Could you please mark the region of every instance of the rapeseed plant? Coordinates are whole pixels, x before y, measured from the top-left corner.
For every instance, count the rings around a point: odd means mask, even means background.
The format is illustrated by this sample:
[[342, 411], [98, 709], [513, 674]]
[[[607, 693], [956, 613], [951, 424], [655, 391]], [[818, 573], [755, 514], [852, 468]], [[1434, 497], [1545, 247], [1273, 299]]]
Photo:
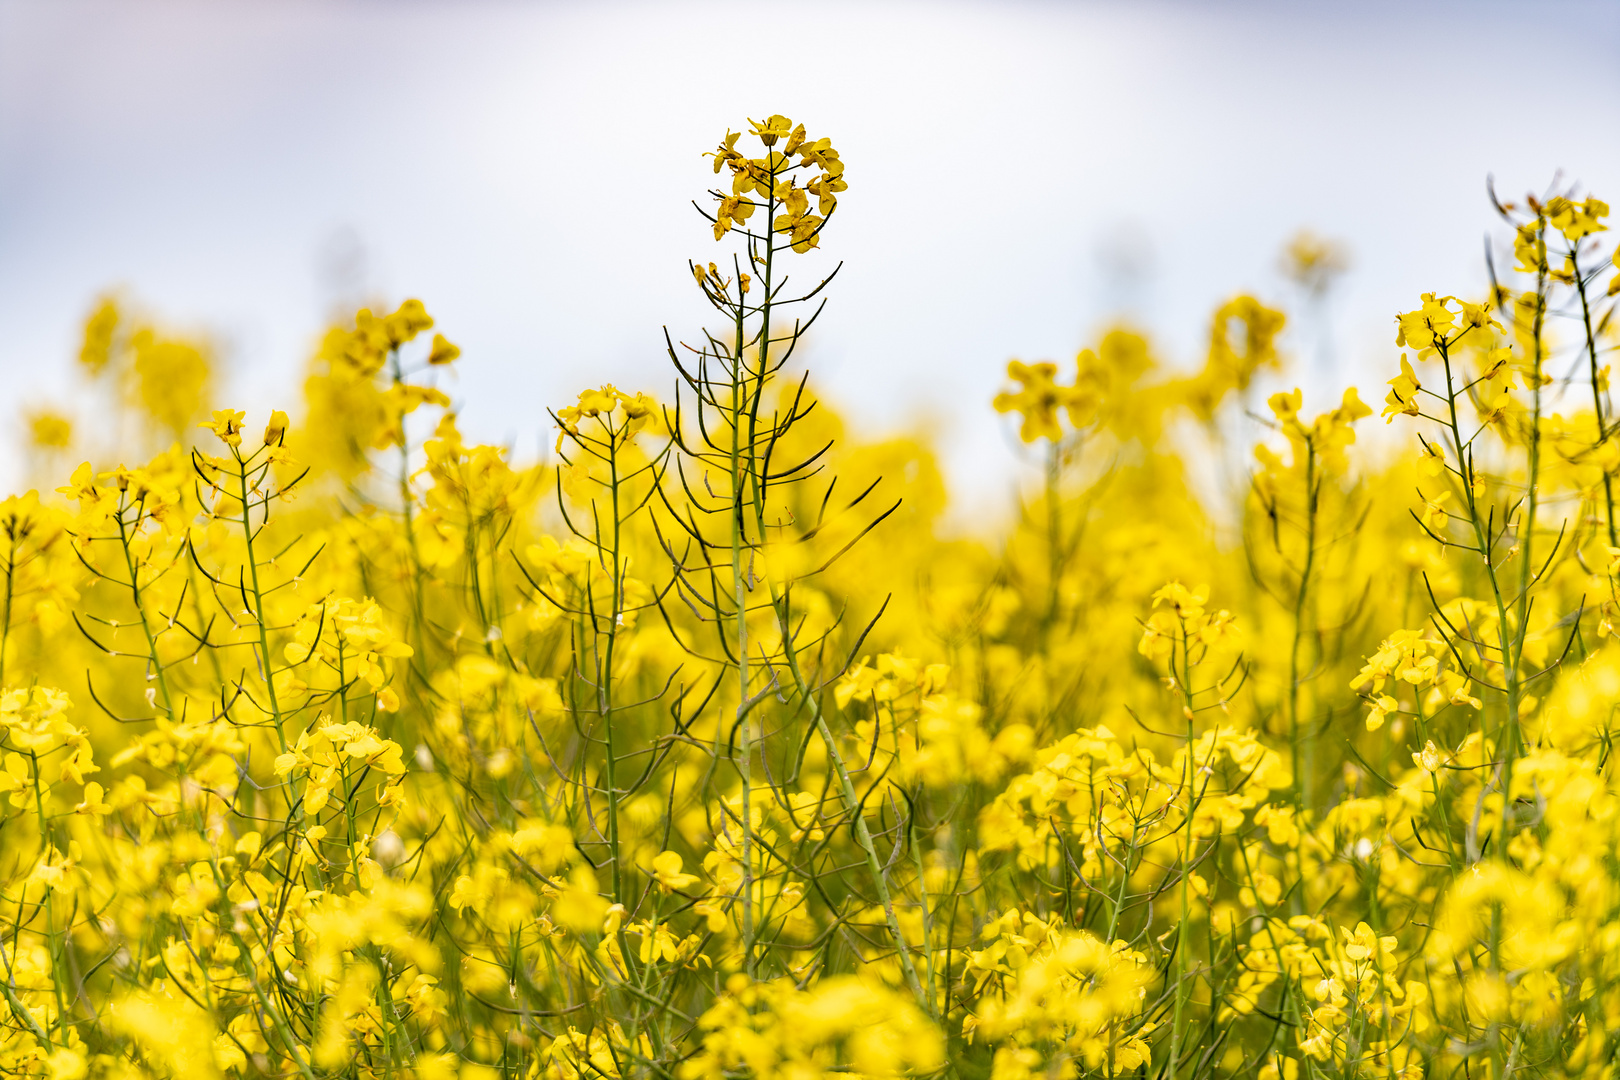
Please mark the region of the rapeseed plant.
[[[710, 152], [718, 185], [701, 209], [727, 254], [689, 263], [718, 324], [669, 349], [673, 394], [597, 386], [550, 410], [558, 440], [546, 465], [465, 440], [437, 374], [463, 360], [419, 300], [331, 329], [310, 366], [303, 407], [257, 415], [214, 406], [211, 349], [157, 331], [110, 299], [90, 316], [80, 357], [88, 397], [116, 414], [93, 463], [62, 467], [79, 434], [64, 413], [30, 413], [34, 468], [58, 468], [61, 486], [0, 503], [0, 1071], [34, 1077], [806, 1078], [841, 1072], [869, 1076], [1226, 1078], [1612, 1077], [1620, 1039], [1620, 785], [1609, 762], [1620, 683], [1620, 543], [1613, 506], [1620, 452], [1609, 389], [1616, 284], [1600, 200], [1563, 191], [1501, 204], [1514, 261], [1477, 300], [1428, 293], [1398, 319], [1384, 419], [1413, 429], [1401, 453], [1363, 453], [1355, 433], [1372, 412], [1353, 388], [1312, 419], [1299, 389], [1258, 395], [1284, 368], [1282, 312], [1243, 294], [1214, 311], [1203, 369], [1170, 377], [1143, 334], [1122, 326], [1066, 364], [1013, 362], [994, 405], [1041, 456], [1041, 483], [1003, 535], [941, 538], [944, 488], [926, 445], [851, 436], [792, 365], [835, 276], [790, 290], [795, 257], [822, 246], [848, 182], [833, 144], [774, 114]], [[1289, 257], [1316, 290], [1338, 256], [1302, 241]], [[1223, 461], [1223, 483], [1199, 497], [1187, 461]], [[1245, 413], [1267, 427], [1259, 446], [1235, 445]]]

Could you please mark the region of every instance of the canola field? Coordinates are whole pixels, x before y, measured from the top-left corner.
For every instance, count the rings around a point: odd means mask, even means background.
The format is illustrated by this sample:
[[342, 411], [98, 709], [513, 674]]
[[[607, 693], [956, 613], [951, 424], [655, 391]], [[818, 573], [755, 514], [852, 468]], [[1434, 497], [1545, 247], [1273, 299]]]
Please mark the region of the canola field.
[[[466, 359], [416, 299], [333, 327], [285, 409], [245, 414], [212, 399], [211, 355], [109, 300], [89, 317], [80, 359], [85, 393], [118, 443], [86, 463], [63, 416], [32, 416], [33, 462], [52, 482], [0, 504], [0, 1072], [9, 1077], [604, 1078], [812, 1080], [820, 1076], [1317, 1080], [1614, 1076], [1620, 1038], [1620, 779], [1609, 762], [1620, 690], [1618, 428], [1609, 386], [1617, 276], [1602, 201], [1566, 190], [1504, 203], [1488, 295], [1423, 294], [1396, 316], [1382, 385], [1307, 417], [1299, 391], [1261, 395], [1284, 371], [1283, 313], [1242, 295], [1214, 311], [1203, 367], [1178, 374], [1141, 334], [1118, 328], [1065, 364], [1012, 362], [997, 408], [1045, 468], [999, 533], [945, 539], [946, 488], [926, 443], [864, 437], [817, 400], [794, 349], [816, 318], [837, 319], [838, 281], [787, 280], [800, 253], [836, 247], [846, 168], [831, 142], [775, 115], [721, 141], [687, 271], [713, 310], [705, 332], [667, 343], [670, 375], [656, 394], [590, 387], [552, 412], [556, 453], [538, 463], [464, 440], [441, 376]], [[1356, 433], [1385, 423], [1399, 452], [1369, 451]], [[1194, 483], [1193, 460], [1219, 463], [1215, 481]]]

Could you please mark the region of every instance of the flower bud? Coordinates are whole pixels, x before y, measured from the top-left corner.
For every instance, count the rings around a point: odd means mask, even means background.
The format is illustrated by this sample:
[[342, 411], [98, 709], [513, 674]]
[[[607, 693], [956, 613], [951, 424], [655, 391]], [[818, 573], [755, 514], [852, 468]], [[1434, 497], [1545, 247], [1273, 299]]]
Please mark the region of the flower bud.
[[428, 359], [429, 365], [439, 365], [448, 364], [456, 360], [461, 354], [461, 350], [449, 341], [441, 333], [435, 333]]

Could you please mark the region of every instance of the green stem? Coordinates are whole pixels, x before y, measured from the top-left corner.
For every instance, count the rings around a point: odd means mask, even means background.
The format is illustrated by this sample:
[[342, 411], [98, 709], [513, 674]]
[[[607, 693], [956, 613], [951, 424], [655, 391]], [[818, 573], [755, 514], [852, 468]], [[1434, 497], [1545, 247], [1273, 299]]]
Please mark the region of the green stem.
[[[174, 714], [164, 667], [158, 655], [155, 637], [148, 622], [141, 599], [138, 571], [131, 552], [128, 526], [124, 516], [125, 507], [121, 506], [115, 517], [119, 527], [120, 541], [130, 579], [133, 603], [143, 631], [154, 676], [162, 696], [164, 710], [172, 720]], [[137, 522], [141, 513], [137, 508]]]
[[[1184, 785], [1187, 800], [1184, 844], [1181, 859], [1179, 890], [1180, 915], [1177, 931], [1176, 968], [1170, 1054], [1167, 1064], [1168, 1074], [1173, 1080], [1180, 1054], [1187, 990], [1187, 973], [1188, 931], [1191, 909], [1189, 892], [1194, 838], [1194, 716], [1190, 683], [1190, 646], [1184, 632], [1181, 639], [1183, 665], [1182, 678], [1177, 680], [1182, 692], [1185, 719], [1187, 724]], [[1171, 672], [1175, 672], [1173, 650], [1171, 656]]]
[[610, 494], [612, 521], [611, 571], [612, 575], [612, 605], [605, 634], [606, 642], [597, 679], [598, 711], [604, 728], [610, 857], [613, 865], [612, 880], [614, 902], [623, 903], [625, 899], [620, 841], [620, 796], [616, 776], [617, 759], [613, 715], [613, 669], [617, 632], [623, 610], [621, 550], [620, 478], [618, 472], [617, 452], [619, 445], [618, 433], [610, 430], [607, 462], [610, 472]]
[[932, 916], [929, 908], [925, 866], [913, 814], [910, 821], [908, 832], [917, 875], [919, 901], [921, 909], [923, 929], [923, 955], [925, 964], [926, 1000], [930, 1014], [939, 1017], [939, 1011], [935, 1008], [936, 994], [935, 987], [936, 983], [933, 950]]
[[1042, 623], [1040, 641], [1042, 655], [1046, 653], [1051, 630], [1059, 615], [1060, 603], [1060, 580], [1063, 560], [1060, 492], [1061, 488], [1062, 448], [1059, 441], [1052, 441], [1049, 446], [1045, 474], [1045, 497], [1047, 517], [1048, 579], [1048, 609]]
[[[755, 471], [750, 441], [746, 467], [743, 459], [742, 416], [744, 385], [745, 319], [740, 282], [735, 344], [731, 373], [730, 424], [731, 444], [730, 449], [731, 507], [729, 511], [738, 697], [736, 726], [741, 758], [738, 767], [741, 786], [742, 882], [740, 901], [745, 970], [750, 978], [755, 978], [751, 801], [751, 723], [745, 714], [750, 695], [747, 618], [747, 586], [742, 559], [745, 544], [742, 501], [746, 480]], [[762, 312], [767, 329], [770, 304], [770, 273], [767, 261]], [[767, 239], [774, 208], [774, 198], [767, 208]], [[761, 344], [761, 372], [768, 351], [763, 338]], [[717, 730], [717, 744], [723, 733]]]
[[[1588, 297], [1578, 263], [1578, 242], [1573, 245], [1570, 254], [1571, 268], [1581, 305], [1585, 342], [1589, 360], [1589, 371], [1597, 433], [1594, 447], [1601, 445], [1608, 438], [1600, 385], [1600, 375], [1597, 358], [1597, 350]], [[1610, 547], [1620, 547], [1620, 540], [1617, 536], [1614, 508], [1612, 476], [1605, 470], [1604, 481], [1604, 490], [1607, 512], [1605, 521]]]
[[1306, 547], [1293, 614], [1294, 629], [1290, 652], [1290, 669], [1288, 693], [1288, 707], [1294, 766], [1298, 771], [1299, 809], [1312, 807], [1312, 765], [1310, 749], [1315, 740], [1301, 740], [1299, 716], [1300, 678], [1300, 656], [1311, 574], [1314, 566], [1319, 491], [1315, 476], [1316, 458], [1314, 442], [1306, 440]]
[[[274, 729], [282, 752], [286, 753], [288, 745], [283, 727], [283, 718], [274, 684], [271, 656], [263, 609], [264, 603], [253, 545], [253, 535], [247, 478], [248, 468], [236, 447], [231, 448], [237, 466], [238, 492], [242, 507], [242, 521], [246, 553], [253, 593], [253, 615], [258, 631], [260, 657], [264, 666], [263, 674], [274, 723]], [[268, 519], [268, 500], [265, 511]]]

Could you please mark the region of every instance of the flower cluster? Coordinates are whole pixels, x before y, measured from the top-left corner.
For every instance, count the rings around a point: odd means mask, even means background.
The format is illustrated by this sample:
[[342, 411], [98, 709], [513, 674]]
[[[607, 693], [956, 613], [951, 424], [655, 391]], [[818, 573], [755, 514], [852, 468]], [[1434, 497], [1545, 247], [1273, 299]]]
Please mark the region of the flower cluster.
[[[1248, 295], [1215, 309], [1202, 369], [1176, 377], [1139, 331], [1117, 327], [1078, 352], [1073, 368], [1014, 362], [995, 405], [1044, 451], [1044, 486], [1005, 521], [982, 515], [964, 532], [927, 443], [848, 430], [789, 366], [826, 281], [789, 294], [777, 255], [815, 248], [845, 184], [831, 143], [774, 114], [717, 149], [715, 234], [739, 252], [691, 271], [722, 326], [669, 347], [676, 387], [667, 399], [602, 385], [551, 411], [558, 441], [534, 460], [470, 437], [438, 381], [459, 354], [417, 300], [345, 321], [318, 348], [298, 406], [244, 411], [212, 400], [212, 353], [109, 299], [90, 314], [79, 359], [85, 398], [119, 412], [119, 445], [41, 411], [29, 437], [50, 484], [0, 503], [0, 1073], [37, 1080], [129, 1077], [540, 1080], [918, 1077], [1342, 1080], [1613, 1075], [1620, 1036], [1620, 777], [1613, 752], [1620, 695], [1620, 448], [1607, 374], [1617, 292], [1602, 201], [1565, 190], [1501, 206], [1514, 266], [1478, 301], [1428, 293], [1399, 318], [1385, 416], [1411, 445], [1368, 449], [1355, 436], [1370, 410], [1352, 387], [1315, 408], [1285, 381], [1284, 314]], [[1332, 288], [1337, 253], [1301, 240], [1288, 263], [1312, 296]]]
[[[742, 133], [729, 132], [712, 155], [715, 175], [727, 169], [732, 179], [731, 193], [714, 192], [717, 205], [712, 218], [715, 240], [721, 240], [733, 227], [744, 228], [756, 209], [764, 211], [767, 234], [785, 234], [792, 251], [803, 253], [818, 246], [821, 232], [837, 205], [837, 195], [848, 188], [842, 160], [828, 138], [810, 139], [804, 126], [776, 113], [762, 121], [750, 121], [751, 133], [765, 150], [761, 157], [749, 157], [736, 148]], [[817, 200], [812, 211], [810, 198]]]

